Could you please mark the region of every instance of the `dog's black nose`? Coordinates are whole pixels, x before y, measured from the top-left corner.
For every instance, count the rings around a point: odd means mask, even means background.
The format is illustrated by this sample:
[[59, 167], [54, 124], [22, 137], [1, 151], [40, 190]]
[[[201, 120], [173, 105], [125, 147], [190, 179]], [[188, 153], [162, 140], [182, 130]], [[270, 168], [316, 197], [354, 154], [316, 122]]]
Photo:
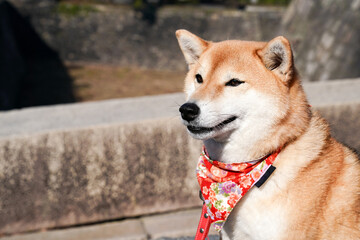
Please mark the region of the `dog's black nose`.
[[181, 117], [185, 120], [190, 122], [191, 121], [195, 119], [199, 116], [200, 112], [200, 108], [194, 103], [184, 103], [179, 109], [179, 110], [181, 113]]

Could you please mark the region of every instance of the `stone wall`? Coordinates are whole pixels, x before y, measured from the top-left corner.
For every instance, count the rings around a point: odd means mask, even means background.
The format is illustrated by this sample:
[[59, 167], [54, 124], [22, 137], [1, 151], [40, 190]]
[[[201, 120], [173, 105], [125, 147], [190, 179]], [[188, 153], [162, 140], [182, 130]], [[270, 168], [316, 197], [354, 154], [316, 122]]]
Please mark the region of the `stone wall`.
[[24, 15], [28, 17], [37, 31], [52, 48], [58, 51], [62, 59], [68, 61], [80, 61], [164, 69], [184, 70], [186, 67], [174, 36], [175, 29], [185, 28], [209, 40], [217, 41], [229, 39], [258, 40], [265, 41], [279, 35], [284, 35], [292, 41], [296, 64], [304, 80], [326, 80], [356, 77], [360, 76], [360, 44], [360, 5], [359, 0], [321, 0], [317, 1], [307, 0], [293, 0], [288, 9], [280, 8], [247, 7], [245, 11], [206, 6], [194, 7], [164, 7], [154, 10], [151, 23], [143, 19], [140, 12], [135, 12], [130, 6], [116, 5], [93, 5], [85, 11], [80, 11], [75, 14], [70, 14], [60, 11], [56, 1], [10, 0]]
[[360, 0], [322, 0], [318, 1], [308, 0], [292, 0], [292, 3], [287, 10], [283, 20], [283, 32], [294, 44], [296, 65], [304, 79], [313, 81], [318, 80], [322, 81], [331, 79], [356, 77], [360, 76]]
[[[195, 176], [195, 169], [201, 143], [189, 137], [179, 119], [178, 104], [184, 101], [183, 94], [171, 94], [158, 96], [72, 104], [16, 110], [0, 113], [0, 127], [0, 141], [0, 235], [43, 229], [69, 226], [150, 214], [200, 206], [201, 202], [198, 197], [198, 186]], [[306, 84], [305, 89], [308, 94], [310, 102], [330, 123], [335, 137], [355, 149], [360, 150], [360, 79]]]
[[142, 19], [141, 14], [126, 6], [93, 5], [93, 9], [86, 12], [79, 12], [76, 16], [56, 11], [56, 2], [39, 5], [33, 4], [24, 4], [23, 0], [11, 0], [24, 15], [28, 16], [36, 30], [50, 46], [58, 51], [62, 59], [68, 61], [75, 61], [96, 62], [100, 63], [163, 69], [185, 70], [186, 66], [175, 36], [175, 30], [183, 28], [187, 29], [207, 39], [218, 41], [233, 38], [248, 40], [268, 40], [276, 36], [272, 26], [279, 26], [284, 8], [270, 8], [265, 11], [241, 11], [216, 7], [164, 7], [157, 9], [155, 22], [152, 24]]

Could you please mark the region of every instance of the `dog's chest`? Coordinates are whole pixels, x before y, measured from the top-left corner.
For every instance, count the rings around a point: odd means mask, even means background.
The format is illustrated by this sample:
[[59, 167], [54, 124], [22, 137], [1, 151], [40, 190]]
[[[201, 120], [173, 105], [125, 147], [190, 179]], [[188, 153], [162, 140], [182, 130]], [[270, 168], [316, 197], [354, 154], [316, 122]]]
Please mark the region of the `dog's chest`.
[[284, 199], [276, 196], [275, 191], [271, 191], [275, 186], [274, 180], [266, 183], [266, 187], [259, 189], [255, 187], [248, 192], [243, 199], [242, 198], [230, 215], [222, 231], [222, 239], [225, 240], [231, 239], [232, 240], [240, 240], [249, 239], [253, 240], [280, 239], [283, 234], [285, 228], [286, 230], [287, 222], [287, 214]]

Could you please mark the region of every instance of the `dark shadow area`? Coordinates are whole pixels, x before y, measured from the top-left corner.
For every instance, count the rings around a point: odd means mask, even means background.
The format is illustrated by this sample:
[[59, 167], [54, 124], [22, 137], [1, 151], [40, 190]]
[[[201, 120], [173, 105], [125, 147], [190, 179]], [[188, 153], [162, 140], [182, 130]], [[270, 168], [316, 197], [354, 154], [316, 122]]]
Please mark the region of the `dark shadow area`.
[[26, 107], [74, 102], [75, 100], [72, 88], [72, 80], [57, 53], [48, 46], [46, 44], [35, 31], [28, 20], [21, 16], [17, 10], [9, 2], [0, 0], [0, 110], [7, 110]]
[[157, 14], [158, 8], [162, 6], [163, 4], [163, 0], [151, 0], [153, 1], [145, 0], [137, 0], [139, 1], [135, 1], [133, 5], [134, 6], [134, 10], [140, 13], [143, 20], [147, 22], [151, 25], [155, 24], [155, 23], [157, 19]]

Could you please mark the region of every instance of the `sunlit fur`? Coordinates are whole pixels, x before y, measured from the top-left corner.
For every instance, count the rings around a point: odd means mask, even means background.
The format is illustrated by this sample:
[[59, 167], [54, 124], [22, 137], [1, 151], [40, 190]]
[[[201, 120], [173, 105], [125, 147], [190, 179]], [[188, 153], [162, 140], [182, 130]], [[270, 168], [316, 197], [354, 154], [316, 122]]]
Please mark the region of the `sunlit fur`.
[[[200, 109], [200, 116], [192, 122], [183, 121], [186, 126], [191, 125], [199, 127], [213, 127], [232, 116], [237, 117], [235, 121], [213, 131], [202, 134], [189, 133], [195, 138], [203, 140], [211, 158], [228, 163], [242, 162], [257, 159], [278, 149], [282, 149], [275, 162], [276, 170], [261, 188], [252, 188], [239, 203], [231, 214], [221, 234], [224, 239], [360, 239], [360, 162], [350, 150], [337, 142], [330, 135], [327, 123], [310, 108], [294, 66], [291, 47], [287, 39], [278, 37], [268, 42], [227, 41], [215, 43], [206, 41], [185, 30], [178, 30], [176, 34], [182, 51], [189, 66], [189, 71], [185, 80], [185, 91], [188, 102], [196, 103]], [[226, 82], [234, 78], [245, 82], [236, 87], [226, 86]], [[201, 74], [204, 83], [196, 83], [195, 74]]]

